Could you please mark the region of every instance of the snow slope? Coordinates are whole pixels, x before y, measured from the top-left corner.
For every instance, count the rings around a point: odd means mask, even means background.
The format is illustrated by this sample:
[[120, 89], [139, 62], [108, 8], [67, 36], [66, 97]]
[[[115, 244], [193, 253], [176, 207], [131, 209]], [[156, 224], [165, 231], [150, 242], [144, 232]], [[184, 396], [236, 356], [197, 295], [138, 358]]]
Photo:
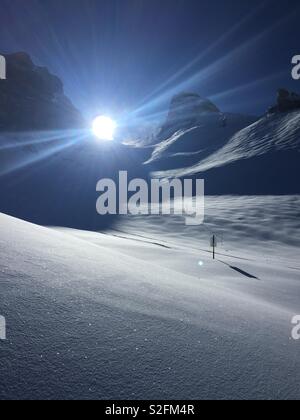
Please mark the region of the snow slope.
[[214, 195], [230, 194], [249, 195], [270, 195], [299, 194], [300, 190], [299, 182], [300, 154], [300, 110], [287, 113], [276, 113], [268, 115], [233, 135], [227, 142], [204, 156], [198, 157], [197, 163], [189, 165], [185, 161], [181, 161], [181, 167], [156, 171], [154, 175], [158, 177], [200, 177], [206, 180], [206, 193]]
[[[120, 220], [117, 230], [103, 234], [70, 230], [58, 231], [37, 226], [0, 214], [0, 277], [1, 289], [0, 312], [7, 320], [7, 341], [0, 341], [0, 365], [1, 369], [0, 398], [84, 398], [172, 399], [229, 398], [299, 398], [299, 342], [291, 340], [291, 319], [299, 310], [299, 278], [298, 247], [282, 245], [279, 237], [270, 243], [271, 255], [264, 254], [265, 242], [256, 241], [256, 249], [246, 247], [246, 242], [235, 240], [235, 250], [220, 250], [217, 261], [213, 262], [206, 243], [207, 233], [198, 244], [198, 233], [194, 230], [185, 231], [184, 224], [175, 234], [173, 220], [179, 226], [178, 218], [132, 218]], [[289, 228], [295, 228], [298, 222], [292, 217], [294, 205], [299, 198], [291, 197], [290, 201], [268, 202], [269, 208], [289, 209]], [[247, 208], [240, 202], [223, 202], [223, 218], [238, 208], [241, 215], [247, 220]], [[220, 201], [210, 202], [209, 209], [216, 208]], [[282, 249], [290, 251], [281, 258]], [[212, 225], [202, 229], [212, 231]]]
[[[197, 125], [192, 126], [188, 128], [182, 128], [156, 145], [151, 157], [146, 163], [156, 170], [165, 170], [185, 167], [189, 167], [201, 161], [224, 146], [231, 137], [242, 129], [252, 124], [256, 119], [252, 117], [235, 114], [206, 113], [198, 117]], [[226, 125], [224, 125], [224, 118], [226, 118]]]
[[182, 169], [181, 171], [176, 172], [177, 175], [184, 176], [206, 171], [210, 169], [226, 165], [236, 161], [250, 159], [254, 157], [258, 157], [273, 152], [284, 152], [291, 151], [294, 153], [300, 153], [300, 111], [296, 111], [288, 113], [279, 113], [268, 115], [248, 127], [245, 128], [233, 136], [227, 144], [191, 168]]

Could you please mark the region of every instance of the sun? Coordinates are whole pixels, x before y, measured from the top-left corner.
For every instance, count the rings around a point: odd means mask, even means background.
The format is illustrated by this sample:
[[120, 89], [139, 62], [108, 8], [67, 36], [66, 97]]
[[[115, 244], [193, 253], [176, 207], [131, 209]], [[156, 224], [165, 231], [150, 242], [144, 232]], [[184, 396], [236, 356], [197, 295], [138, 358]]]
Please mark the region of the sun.
[[99, 116], [94, 119], [93, 123], [92, 130], [95, 136], [99, 139], [105, 141], [113, 141], [114, 139], [115, 132], [116, 128], [116, 122], [109, 117], [105, 116]]

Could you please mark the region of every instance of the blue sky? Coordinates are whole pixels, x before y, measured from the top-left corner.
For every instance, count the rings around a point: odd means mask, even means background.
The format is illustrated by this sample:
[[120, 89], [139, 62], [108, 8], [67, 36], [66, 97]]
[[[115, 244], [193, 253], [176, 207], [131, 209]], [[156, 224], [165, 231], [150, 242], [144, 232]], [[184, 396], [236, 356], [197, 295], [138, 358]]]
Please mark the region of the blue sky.
[[300, 91], [300, 83], [291, 79], [291, 60], [293, 55], [300, 54], [299, 33], [300, 4], [298, 0], [276, 1], [236, 0], [1, 0], [0, 27], [0, 52], [5, 53], [17, 51], [27, 51], [37, 64], [45, 66], [63, 80], [66, 93], [77, 107], [90, 119], [99, 112], [116, 116], [131, 115], [150, 119], [166, 108], [172, 96], [181, 91], [193, 91], [212, 98], [223, 111], [262, 114], [275, 100], [276, 91], [280, 86]]

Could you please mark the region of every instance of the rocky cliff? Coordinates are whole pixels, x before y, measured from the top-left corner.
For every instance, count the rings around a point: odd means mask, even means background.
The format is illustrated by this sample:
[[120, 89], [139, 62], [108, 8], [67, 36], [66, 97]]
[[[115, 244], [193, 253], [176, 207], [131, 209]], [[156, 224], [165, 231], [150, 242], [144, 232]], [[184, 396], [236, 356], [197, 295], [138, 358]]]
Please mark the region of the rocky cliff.
[[59, 78], [49, 73], [46, 68], [37, 66], [33, 63], [29, 55], [21, 52], [9, 55], [4, 55], [7, 67], [7, 80], [1, 80], [0, 87], [0, 131], [10, 131], [14, 132], [32, 130], [36, 131], [41, 130], [73, 128], [84, 125], [84, 121], [78, 110], [73, 106], [69, 99], [65, 96], [62, 83]]

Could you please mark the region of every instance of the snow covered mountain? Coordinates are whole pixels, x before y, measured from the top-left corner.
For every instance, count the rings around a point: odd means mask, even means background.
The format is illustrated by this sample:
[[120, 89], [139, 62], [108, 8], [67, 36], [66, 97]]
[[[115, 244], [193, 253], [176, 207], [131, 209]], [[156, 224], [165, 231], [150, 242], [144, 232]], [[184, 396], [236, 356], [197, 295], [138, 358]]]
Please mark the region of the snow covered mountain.
[[272, 108], [270, 112], [257, 121], [247, 121], [247, 117], [240, 117], [236, 115], [225, 115], [225, 124], [217, 126], [217, 119], [215, 115], [204, 116], [203, 126], [180, 130], [169, 138], [156, 146], [152, 155], [148, 162], [159, 177], [203, 177], [206, 181], [207, 193], [214, 194], [236, 193], [241, 194], [291, 194], [300, 192], [300, 188], [298, 183], [300, 166], [300, 107], [296, 94], [283, 98], [280, 90], [278, 97], [278, 105]]
[[243, 115], [223, 113], [209, 99], [204, 99], [196, 94], [183, 93], [174, 97], [171, 102], [168, 117], [156, 137], [151, 157], [147, 160], [146, 164], [150, 165], [153, 170], [164, 171], [172, 169], [179, 169], [183, 167], [189, 167], [202, 160], [223, 146], [229, 140], [232, 135], [256, 121], [256, 117], [243, 116]]
[[131, 147], [117, 142], [111, 145], [100, 144], [92, 140], [90, 131], [81, 115], [65, 96], [61, 82], [45, 69], [35, 66], [26, 54], [19, 53], [7, 57], [9, 78], [0, 84], [0, 100], [2, 104], [0, 118], [0, 193], [5, 199], [0, 202], [0, 211], [38, 224], [66, 226], [83, 229], [100, 229], [110, 224], [112, 218], [101, 218], [95, 214], [96, 193], [95, 187], [100, 178], [117, 178], [119, 170], [128, 170], [130, 179], [137, 177], [147, 179], [149, 171], [160, 177], [200, 177], [206, 179], [206, 194], [299, 194], [299, 138], [300, 108], [298, 95], [280, 90], [277, 105], [258, 121], [255, 117], [223, 113], [210, 101], [195, 94], [184, 93], [178, 95], [172, 100], [167, 119], [153, 139], [153, 144], [146, 147]]

